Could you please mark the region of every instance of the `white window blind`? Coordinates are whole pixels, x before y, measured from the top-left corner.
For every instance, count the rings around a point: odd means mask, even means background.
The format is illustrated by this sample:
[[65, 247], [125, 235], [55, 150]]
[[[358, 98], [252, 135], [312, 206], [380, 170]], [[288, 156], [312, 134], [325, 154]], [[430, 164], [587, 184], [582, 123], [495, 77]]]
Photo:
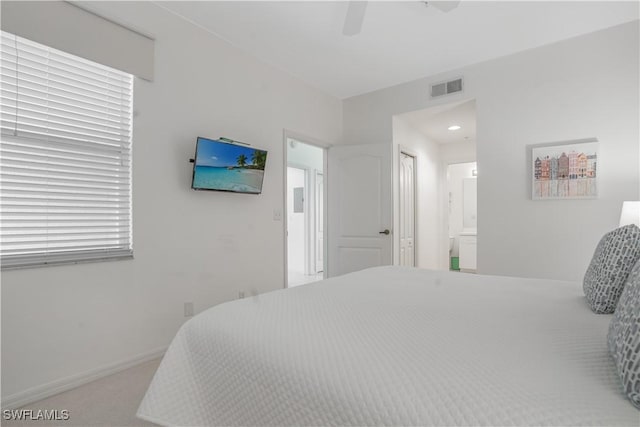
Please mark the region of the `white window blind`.
[[133, 80], [131, 75], [39, 44], [2, 31], [1, 49], [2, 53], [1, 71], [0, 214], [0, 255], [3, 268], [30, 266], [132, 256], [131, 212], [131, 157]]

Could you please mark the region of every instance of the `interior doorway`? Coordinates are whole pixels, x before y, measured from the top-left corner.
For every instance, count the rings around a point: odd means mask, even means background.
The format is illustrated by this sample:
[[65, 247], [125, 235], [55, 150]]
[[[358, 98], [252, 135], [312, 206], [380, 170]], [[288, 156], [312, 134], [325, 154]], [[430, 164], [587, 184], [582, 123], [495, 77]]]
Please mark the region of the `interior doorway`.
[[453, 271], [476, 272], [477, 244], [477, 162], [467, 162], [462, 163], [448, 164], [447, 171], [448, 219], [449, 253], [450, 265], [449, 269]]
[[324, 235], [325, 213], [324, 205], [325, 149], [293, 138], [286, 138], [286, 218], [285, 222], [287, 255], [286, 267], [287, 265], [286, 286], [291, 287], [302, 285], [324, 279], [325, 242]]
[[[476, 104], [474, 99], [459, 99], [447, 104], [441, 104], [420, 110], [400, 114], [393, 116], [393, 193], [394, 227], [398, 231], [394, 239], [393, 260], [395, 265], [405, 265], [436, 270], [450, 270], [452, 259], [449, 229], [447, 173], [449, 164], [476, 161]], [[477, 226], [468, 225], [454, 238], [455, 262], [461, 262], [453, 267], [471, 272], [476, 270], [474, 252], [469, 256], [459, 256], [461, 232], [464, 243], [470, 243], [462, 248], [464, 253], [468, 249], [475, 251]], [[413, 201], [414, 218], [407, 216], [412, 209], [409, 192], [410, 182], [414, 182], [415, 197]], [[406, 177], [412, 162], [405, 154], [414, 154], [414, 181]], [[467, 183], [467, 194], [471, 193], [472, 184], [478, 182], [475, 178]], [[466, 205], [471, 206], [471, 198]], [[412, 241], [414, 248], [409, 246]]]

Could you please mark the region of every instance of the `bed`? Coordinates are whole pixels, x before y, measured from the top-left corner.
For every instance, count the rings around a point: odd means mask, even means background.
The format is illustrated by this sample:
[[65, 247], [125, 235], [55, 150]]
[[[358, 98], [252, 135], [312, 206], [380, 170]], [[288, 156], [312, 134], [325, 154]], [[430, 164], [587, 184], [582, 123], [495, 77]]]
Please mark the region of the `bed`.
[[606, 336], [611, 315], [594, 315], [586, 304], [580, 283], [477, 275], [399, 267], [377, 267], [295, 288], [272, 292], [219, 305], [203, 312], [183, 325], [166, 353], [137, 413], [140, 418], [165, 426], [264, 425], [564, 425], [640, 425], [640, 413], [626, 400], [607, 349]]

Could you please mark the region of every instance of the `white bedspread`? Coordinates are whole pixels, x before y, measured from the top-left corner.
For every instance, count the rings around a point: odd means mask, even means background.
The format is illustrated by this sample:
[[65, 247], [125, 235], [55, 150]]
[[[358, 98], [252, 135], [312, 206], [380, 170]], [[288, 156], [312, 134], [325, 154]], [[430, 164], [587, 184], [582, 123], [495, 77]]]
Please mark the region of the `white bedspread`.
[[222, 304], [199, 314], [181, 328], [166, 354], [138, 411], [139, 417], [164, 425], [198, 426], [235, 425], [619, 425], [640, 426], [640, 414], [624, 397], [606, 346], [606, 333], [611, 316], [591, 313], [578, 283], [472, 275], [395, 267], [379, 267], [307, 285]]

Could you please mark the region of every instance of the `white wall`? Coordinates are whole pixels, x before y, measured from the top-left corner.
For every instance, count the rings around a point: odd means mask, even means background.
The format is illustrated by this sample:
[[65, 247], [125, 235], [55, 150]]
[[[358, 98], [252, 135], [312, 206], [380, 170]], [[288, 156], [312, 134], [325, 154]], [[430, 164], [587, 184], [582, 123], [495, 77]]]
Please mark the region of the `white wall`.
[[[637, 21], [542, 47], [344, 100], [344, 141], [348, 143], [388, 143], [393, 137], [392, 116], [462, 99], [476, 99], [477, 116], [478, 210], [478, 272], [488, 274], [581, 280], [597, 242], [604, 233], [616, 227], [623, 200], [637, 200], [640, 194], [639, 139], [639, 27]], [[596, 136], [600, 141], [600, 196], [594, 200], [532, 202], [528, 183], [527, 146], [536, 143], [578, 139]], [[465, 79], [465, 92], [436, 101], [428, 100], [429, 84], [460, 75]]]
[[459, 142], [440, 145], [440, 156], [444, 171], [446, 172], [446, 167], [451, 164], [470, 162], [475, 162], [476, 158], [476, 141], [465, 141], [463, 142]]
[[[440, 164], [439, 145], [412, 126], [400, 116], [395, 116], [393, 120], [393, 164], [392, 171], [394, 194], [394, 230], [399, 230], [399, 203], [398, 199], [399, 191], [399, 154], [401, 149], [416, 157], [416, 208], [417, 214], [415, 223], [416, 245], [416, 266], [421, 268], [438, 269], [439, 265], [438, 252], [440, 245], [441, 207], [439, 194]], [[394, 265], [399, 264], [399, 233], [394, 233]]]
[[293, 146], [288, 145], [287, 150], [287, 160], [290, 165], [307, 168], [312, 170], [314, 169], [322, 172], [323, 169], [324, 153], [322, 148], [308, 144], [299, 142], [294, 140]]
[[[283, 73], [252, 58], [219, 39], [148, 2], [114, 2], [95, 5], [121, 21], [156, 36], [155, 82], [135, 80], [133, 164], [134, 260], [2, 272], [2, 403], [43, 385], [109, 366], [166, 347], [183, 321], [183, 302], [194, 301], [196, 312], [237, 297], [239, 291], [264, 292], [284, 287], [283, 221], [273, 221], [273, 211], [283, 207], [283, 128], [332, 143], [339, 142], [341, 134], [341, 102], [316, 90]], [[193, 157], [197, 135], [213, 137], [226, 136], [269, 150], [262, 195], [190, 191], [191, 167], [188, 158]]]

